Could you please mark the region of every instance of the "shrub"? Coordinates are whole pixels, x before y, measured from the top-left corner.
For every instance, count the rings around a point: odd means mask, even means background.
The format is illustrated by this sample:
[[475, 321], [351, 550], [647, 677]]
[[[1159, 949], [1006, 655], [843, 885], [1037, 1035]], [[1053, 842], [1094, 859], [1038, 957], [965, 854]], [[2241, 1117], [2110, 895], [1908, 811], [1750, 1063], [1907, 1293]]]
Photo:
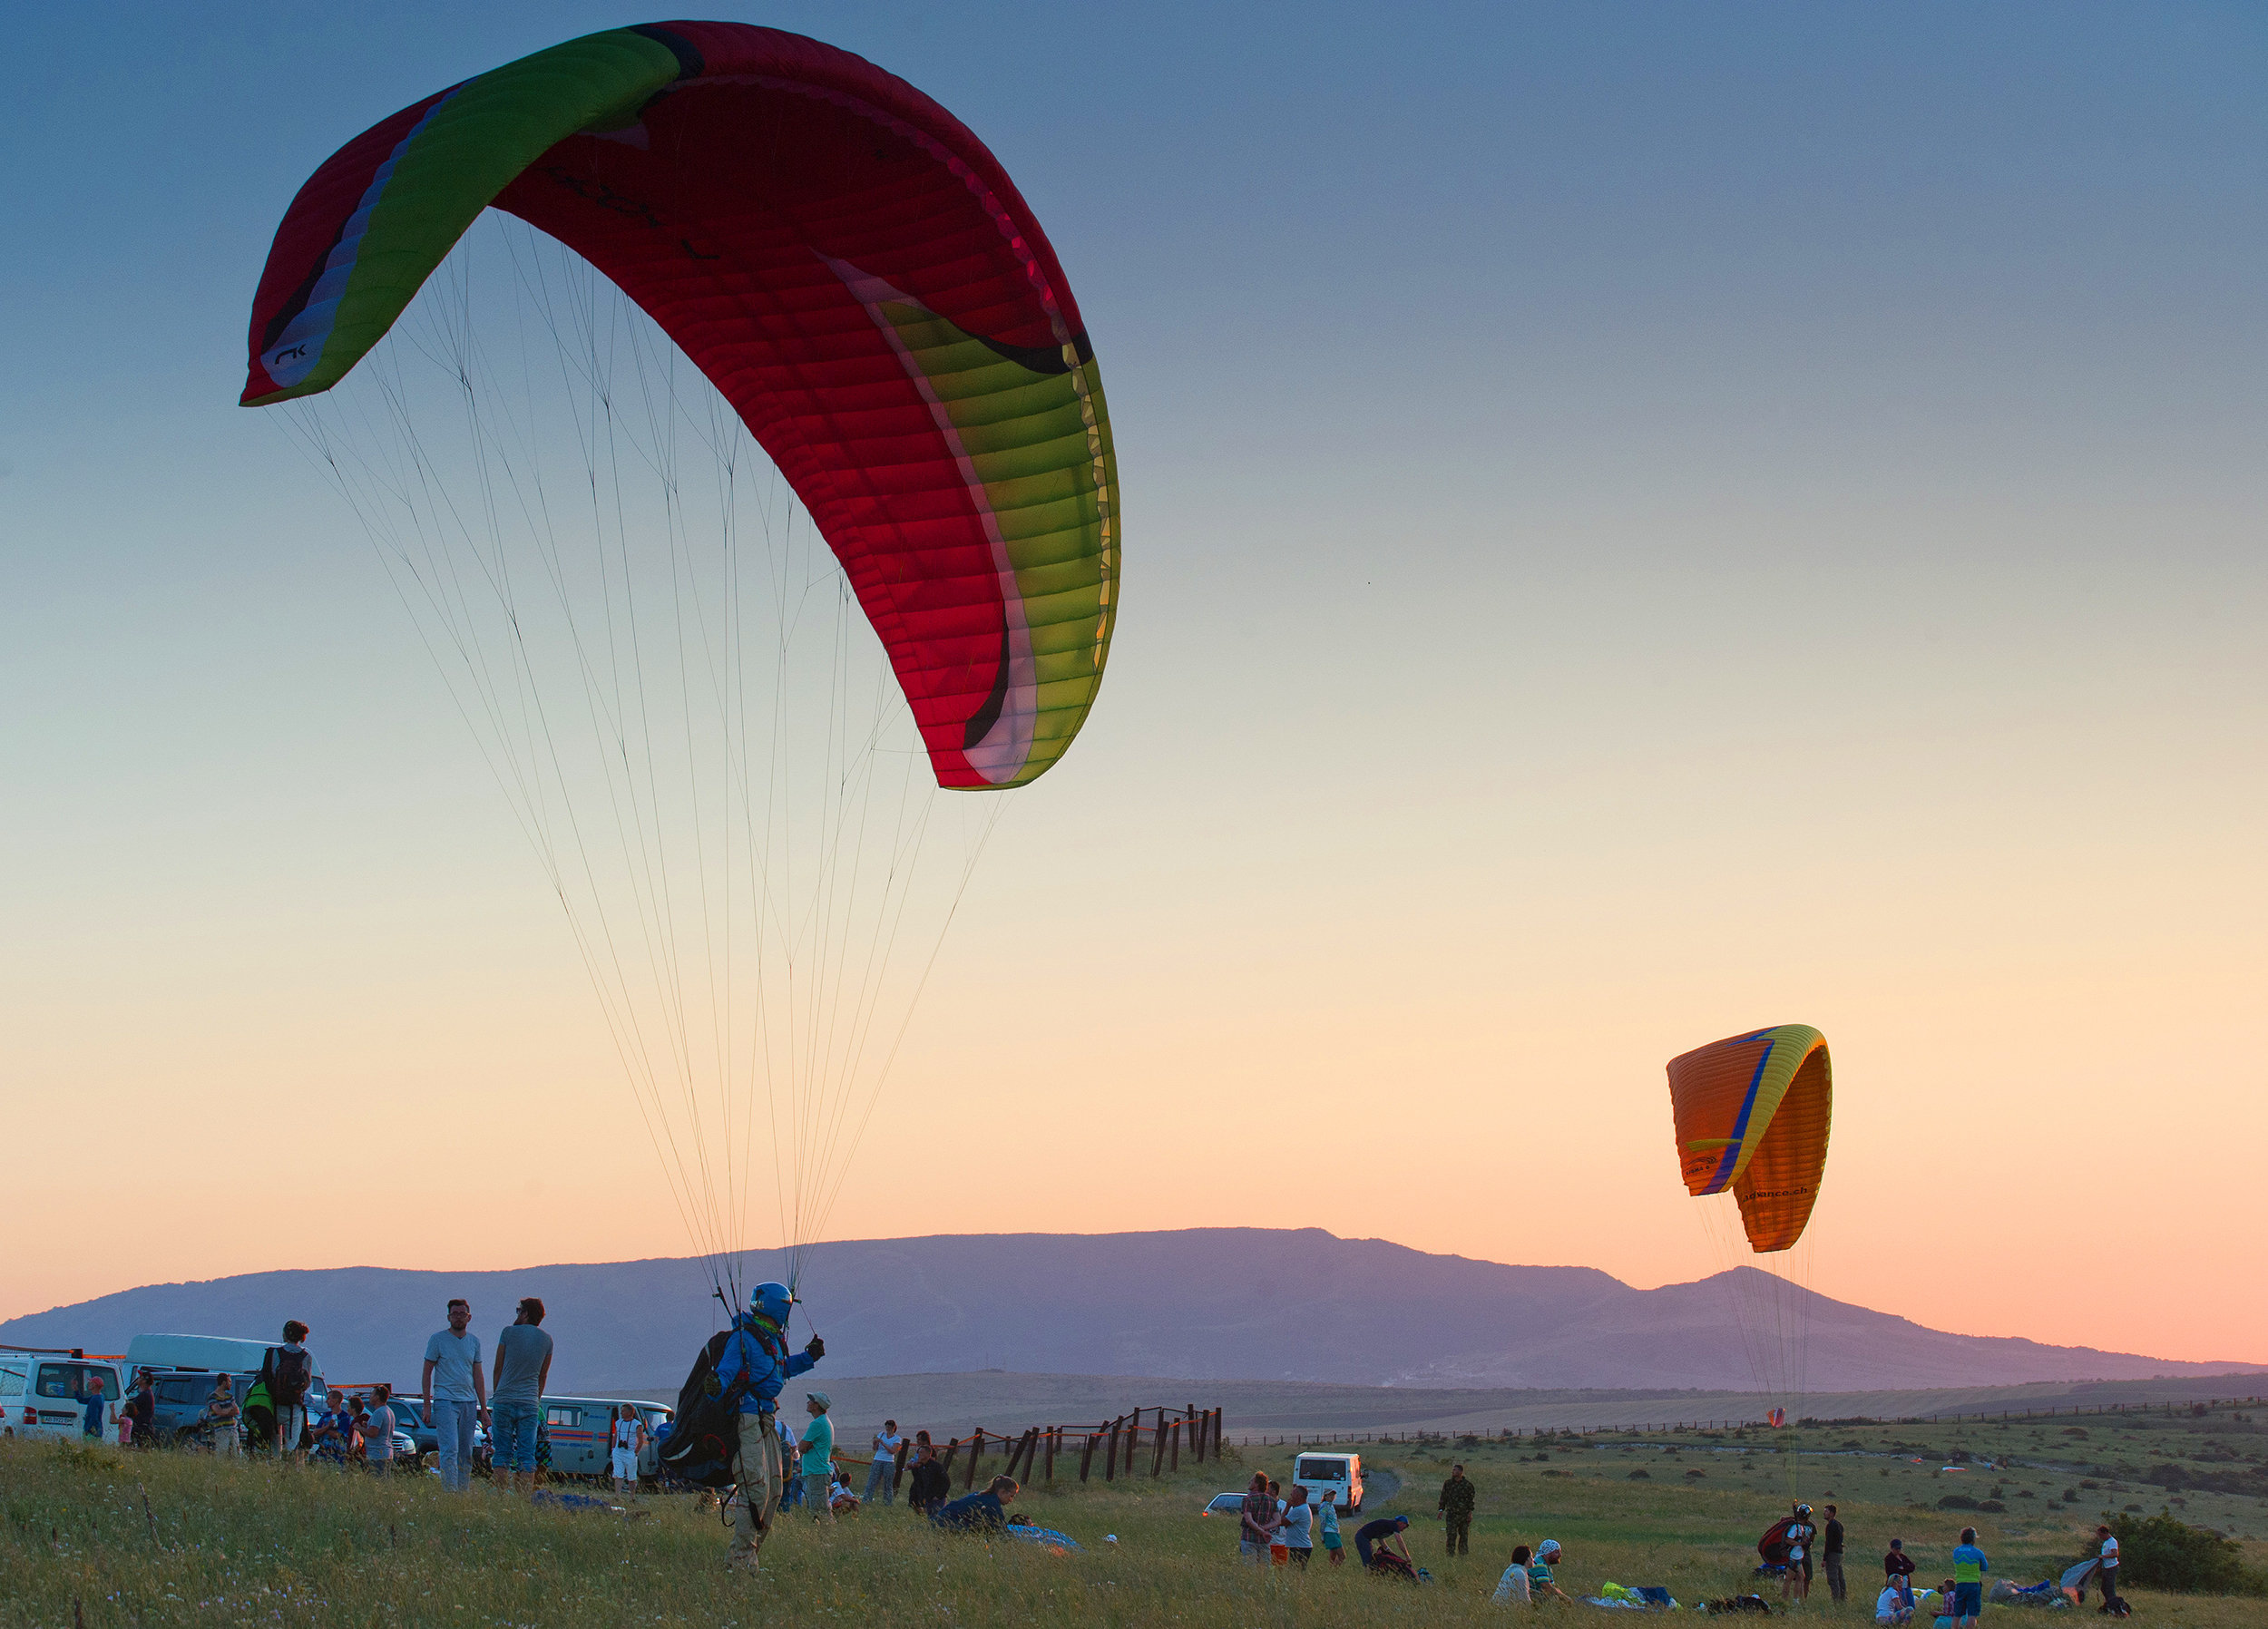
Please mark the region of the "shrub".
[[1706, 1475], [1706, 1471], [1696, 1468], [1686, 1470], [1685, 1475], [1688, 1479], [1698, 1479], [1705, 1478]]
[[1977, 1510], [1982, 1507], [1978, 1500], [1969, 1496], [1959, 1494], [1950, 1494], [1940, 1497], [1936, 1502], [1936, 1507], [1942, 1510]]
[[2146, 1518], [2125, 1513], [2110, 1524], [2120, 1544], [2121, 1581], [2175, 1593], [2268, 1595], [2268, 1578], [2244, 1566], [2240, 1546], [2215, 1531], [2185, 1523], [2167, 1513]]
[[1983, 1513], [1993, 1514], [2004, 1513], [2007, 1507], [2001, 1500], [1995, 1498], [1987, 1498], [1979, 1503], [1975, 1508]]
[[1650, 1473], [1643, 1468], [1637, 1468], [1628, 1473], [1627, 1479], [1650, 1479]]

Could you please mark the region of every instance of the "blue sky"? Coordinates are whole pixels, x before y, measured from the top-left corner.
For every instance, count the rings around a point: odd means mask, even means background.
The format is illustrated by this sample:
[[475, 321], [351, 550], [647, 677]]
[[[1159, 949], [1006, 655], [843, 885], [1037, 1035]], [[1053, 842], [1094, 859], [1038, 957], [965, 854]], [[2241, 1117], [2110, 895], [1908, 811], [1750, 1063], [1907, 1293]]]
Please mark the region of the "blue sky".
[[[1048, 227], [1085, 311], [1111, 395], [1129, 525], [1124, 610], [1108, 688], [1075, 756], [1016, 809], [1022, 838], [958, 946], [948, 1012], [1031, 991], [1047, 1045], [956, 1100], [956, 1019], [939, 1018], [895, 1136], [999, 1135], [998, 1092], [1034, 1135], [1074, 1140], [1117, 1114], [1205, 1115], [1227, 1083], [1291, 1118], [1316, 1160], [1384, 1159], [1400, 1174], [1344, 1215], [1286, 1204], [1252, 1166], [1081, 1213], [1081, 1226], [1312, 1223], [1504, 1260], [1582, 1260], [1646, 1283], [1693, 1270], [1660, 1160], [1623, 1186], [1577, 1176], [1578, 1157], [1651, 1134], [1662, 1058], [1722, 1032], [1798, 1018], [1843, 1048], [1844, 1146], [1913, 1158], [1942, 1135], [2009, 1149], [2042, 1125], [2093, 1126], [2176, 1082], [2258, 1143], [2261, 751], [2268, 17], [2249, 5], [1331, 6], [806, 6], [729, 13], [855, 49], [936, 95], [994, 147]], [[574, 977], [503, 812], [372, 561], [273, 425], [237, 407], [248, 300], [278, 215], [335, 145], [425, 92], [577, 32], [640, 19], [589, 5], [54, 8], [15, 24], [0, 271], [0, 850], [14, 1064], [0, 1097], [89, 1092], [121, 1107], [214, 1088], [249, 1105], [468, 1102], [527, 1068], [604, 1101], [605, 1068], [526, 1039], [573, 1025]], [[2185, 1196], [2134, 1235], [2137, 1263], [2241, 1224], [2224, 1141], [2139, 1127], [2127, 1157]], [[203, 1238], [151, 1265], [123, 1231], [91, 1244], [89, 1294], [142, 1278], [338, 1260], [386, 1212], [348, 1194], [303, 1263]], [[1950, 1217], [1891, 1238], [1863, 1152], [1823, 1286], [1860, 1298], [1888, 1261], [1964, 1240]], [[1522, 1206], [1477, 1224], [1431, 1195], [1489, 1179], [1492, 1149], [1524, 1144], [1545, 1105], [1567, 1150]], [[2016, 1276], [2059, 1248], [2060, 1187], [2019, 1173], [1985, 1206], [1993, 1269]], [[1064, 868], [1110, 856], [1076, 980], [1019, 940]], [[2169, 1356], [2268, 1355], [2260, 1313], [2204, 1314], [2177, 1271], [2154, 1309]], [[533, 1233], [484, 1215], [495, 1262], [611, 1252], [616, 1233]], [[1062, 1088], [1046, 1059], [1104, 1036], [1110, 1060], [1091, 1087]], [[413, 1228], [383, 1260], [474, 1259]], [[1004, 1199], [948, 1219], [973, 1228], [1031, 1224]], [[0, 1280], [0, 1313], [76, 1295]], [[919, 1219], [879, 1199], [855, 1231], [907, 1231]], [[2019, 1332], [2085, 1339], [2079, 1316]]]

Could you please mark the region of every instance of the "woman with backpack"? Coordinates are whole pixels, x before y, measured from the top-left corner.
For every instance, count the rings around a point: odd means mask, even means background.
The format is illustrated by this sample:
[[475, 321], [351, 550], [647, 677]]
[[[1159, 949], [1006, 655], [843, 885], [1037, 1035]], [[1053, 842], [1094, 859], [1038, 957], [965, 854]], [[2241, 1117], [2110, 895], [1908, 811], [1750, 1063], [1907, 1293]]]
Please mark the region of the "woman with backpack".
[[268, 1349], [259, 1375], [274, 1416], [277, 1457], [302, 1459], [301, 1448], [308, 1425], [306, 1403], [313, 1380], [312, 1361], [303, 1343], [311, 1331], [304, 1322], [292, 1319], [282, 1325], [283, 1344]]

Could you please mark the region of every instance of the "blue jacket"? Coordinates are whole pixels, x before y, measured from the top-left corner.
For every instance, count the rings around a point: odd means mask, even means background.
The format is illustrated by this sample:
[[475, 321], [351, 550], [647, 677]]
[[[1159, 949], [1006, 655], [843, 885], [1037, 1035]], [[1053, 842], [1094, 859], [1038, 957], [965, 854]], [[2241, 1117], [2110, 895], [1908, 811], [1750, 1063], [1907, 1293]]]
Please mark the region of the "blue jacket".
[[946, 1504], [930, 1515], [933, 1524], [942, 1528], [973, 1531], [996, 1530], [1004, 1525], [1004, 1508], [1001, 1499], [989, 1490], [970, 1494]]
[[728, 1388], [746, 1377], [738, 1410], [745, 1415], [775, 1413], [777, 1399], [787, 1380], [812, 1370], [817, 1360], [805, 1352], [787, 1354], [778, 1335], [757, 1322], [753, 1314], [742, 1313], [735, 1317], [733, 1330], [716, 1371], [719, 1382]]

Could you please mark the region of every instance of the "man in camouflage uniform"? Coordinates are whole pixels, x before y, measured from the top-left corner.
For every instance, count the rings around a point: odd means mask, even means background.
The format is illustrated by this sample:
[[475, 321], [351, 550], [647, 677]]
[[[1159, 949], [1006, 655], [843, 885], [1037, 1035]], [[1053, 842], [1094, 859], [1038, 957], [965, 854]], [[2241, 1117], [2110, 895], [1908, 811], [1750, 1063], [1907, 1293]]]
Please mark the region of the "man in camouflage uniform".
[[1469, 1536], [1475, 1503], [1475, 1491], [1472, 1483], [1465, 1477], [1463, 1465], [1453, 1465], [1452, 1474], [1442, 1486], [1438, 1507], [1445, 1517], [1447, 1555], [1457, 1556], [1467, 1553]]

